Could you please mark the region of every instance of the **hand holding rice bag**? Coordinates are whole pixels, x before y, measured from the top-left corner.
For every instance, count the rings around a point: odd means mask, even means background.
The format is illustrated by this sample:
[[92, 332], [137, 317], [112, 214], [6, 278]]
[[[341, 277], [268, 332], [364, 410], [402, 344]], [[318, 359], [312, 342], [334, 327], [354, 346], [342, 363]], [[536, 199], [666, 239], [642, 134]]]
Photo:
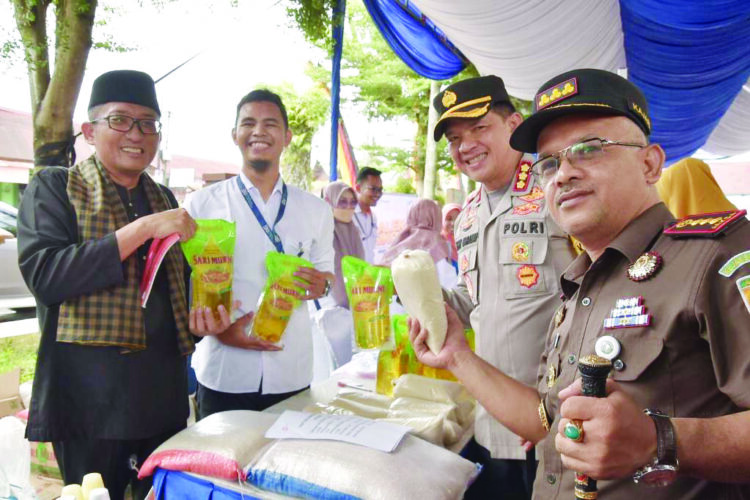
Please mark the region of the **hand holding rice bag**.
[[393, 261], [391, 268], [394, 284], [400, 300], [409, 315], [417, 319], [428, 332], [427, 345], [434, 354], [438, 354], [442, 348], [445, 341], [447, 330], [447, 321], [441, 287], [434, 262], [429, 253], [423, 250], [405, 250]]
[[389, 305], [393, 292], [393, 284], [390, 270], [384, 267], [374, 266], [362, 260], [352, 256], [344, 256], [342, 260], [342, 272], [344, 276], [345, 286], [353, 318], [355, 334], [355, 340], [358, 347], [365, 349], [380, 347], [390, 336], [390, 320]]
[[260, 296], [258, 306], [251, 325], [251, 334], [259, 338], [276, 344], [280, 343], [281, 339], [293, 312], [301, 303], [305, 290], [296, 284], [296, 278], [292, 275], [301, 267], [313, 267], [312, 263], [302, 258], [277, 252], [268, 252], [265, 259], [268, 276], [264, 289]]
[[196, 219], [197, 229], [192, 239], [180, 243], [182, 250], [191, 268], [191, 307], [196, 308], [209, 307], [212, 311], [216, 322], [221, 322], [217, 307], [222, 304], [227, 312], [232, 312], [232, 302], [233, 260], [236, 234], [235, 222], [218, 219]]

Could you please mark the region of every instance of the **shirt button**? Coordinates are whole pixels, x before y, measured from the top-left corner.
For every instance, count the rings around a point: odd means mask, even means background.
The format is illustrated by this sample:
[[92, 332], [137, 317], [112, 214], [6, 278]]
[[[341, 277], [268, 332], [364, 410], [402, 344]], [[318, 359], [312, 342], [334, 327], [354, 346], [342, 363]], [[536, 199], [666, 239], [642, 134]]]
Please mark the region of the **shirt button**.
[[547, 482], [552, 485], [556, 483], [556, 476], [551, 474], [550, 474], [546, 476], [546, 478]]
[[591, 303], [591, 299], [588, 297], [584, 297], [581, 302], [581, 304], [585, 307], [589, 306]]
[[613, 366], [616, 371], [620, 371], [624, 370], [625, 366], [624, 362], [620, 359], [616, 359], [613, 363]]
[[573, 354], [569, 354], [568, 359], [568, 363], [572, 365], [573, 364], [575, 364], [576, 360], [576, 356]]

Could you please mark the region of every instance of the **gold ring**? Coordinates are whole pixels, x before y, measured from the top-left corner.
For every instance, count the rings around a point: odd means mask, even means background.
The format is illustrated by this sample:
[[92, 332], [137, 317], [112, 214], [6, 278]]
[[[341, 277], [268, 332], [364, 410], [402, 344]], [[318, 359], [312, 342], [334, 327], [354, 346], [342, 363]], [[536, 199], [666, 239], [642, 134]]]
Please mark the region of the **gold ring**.
[[565, 436], [573, 441], [578, 442], [582, 442], [584, 437], [584, 433], [581, 421], [576, 419], [571, 419], [564, 427], [564, 432]]

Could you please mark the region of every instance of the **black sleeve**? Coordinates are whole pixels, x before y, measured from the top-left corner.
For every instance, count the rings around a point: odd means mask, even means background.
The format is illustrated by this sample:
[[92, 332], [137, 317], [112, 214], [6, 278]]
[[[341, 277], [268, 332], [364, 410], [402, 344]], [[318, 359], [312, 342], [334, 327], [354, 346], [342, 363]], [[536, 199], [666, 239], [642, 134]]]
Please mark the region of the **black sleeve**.
[[66, 189], [68, 173], [64, 168], [47, 168], [34, 175], [25, 192], [19, 208], [18, 233], [19, 267], [28, 286], [38, 301], [48, 306], [104, 288], [122, 283], [125, 279], [115, 236], [113, 232], [100, 239], [79, 242], [75, 211], [68, 198]]

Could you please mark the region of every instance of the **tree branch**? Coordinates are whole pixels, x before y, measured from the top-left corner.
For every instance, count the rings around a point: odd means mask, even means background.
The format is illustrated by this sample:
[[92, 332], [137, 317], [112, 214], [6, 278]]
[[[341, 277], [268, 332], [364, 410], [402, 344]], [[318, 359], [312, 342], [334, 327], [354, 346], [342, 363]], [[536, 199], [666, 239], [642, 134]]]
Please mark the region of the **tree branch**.
[[49, 63], [49, 56], [47, 46], [46, 23], [46, 13], [50, 0], [11, 0], [14, 8], [16, 23], [23, 44], [29, 82], [33, 116], [35, 116], [39, 106], [46, 92], [50, 82]]

